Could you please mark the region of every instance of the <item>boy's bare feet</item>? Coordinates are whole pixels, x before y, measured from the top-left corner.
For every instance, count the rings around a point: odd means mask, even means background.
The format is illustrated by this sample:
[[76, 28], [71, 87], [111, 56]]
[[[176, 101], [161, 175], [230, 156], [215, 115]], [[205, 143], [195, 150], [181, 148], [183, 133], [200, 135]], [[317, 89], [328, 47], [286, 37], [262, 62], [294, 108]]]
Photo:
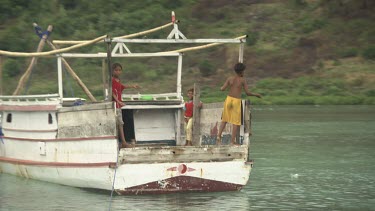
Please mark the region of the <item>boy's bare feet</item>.
[[136, 144], [136, 140], [135, 139], [131, 139], [131, 143], [134, 147]]
[[190, 140], [186, 140], [185, 146], [192, 146], [192, 142]]
[[239, 146], [241, 145], [235, 142], [231, 142], [231, 145]]
[[121, 148], [133, 148], [134, 146], [134, 145], [126, 143], [127, 142], [122, 142], [121, 144]]
[[216, 141], [216, 145], [221, 145], [221, 136], [217, 136]]

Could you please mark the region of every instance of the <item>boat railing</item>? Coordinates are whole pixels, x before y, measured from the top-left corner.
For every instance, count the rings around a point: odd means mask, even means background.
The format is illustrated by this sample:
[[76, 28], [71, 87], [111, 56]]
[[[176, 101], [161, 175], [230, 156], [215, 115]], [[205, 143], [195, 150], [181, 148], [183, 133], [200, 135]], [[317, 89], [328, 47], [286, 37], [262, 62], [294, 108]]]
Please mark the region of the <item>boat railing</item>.
[[14, 101], [19, 102], [24, 101], [28, 102], [29, 101], [55, 101], [59, 99], [60, 98], [58, 94], [44, 94], [42, 95], [26, 95], [8, 96], [0, 96], [0, 102], [7, 101]]
[[183, 98], [176, 93], [172, 93], [154, 94], [143, 94], [137, 93], [139, 94], [122, 94], [122, 97], [123, 101], [183, 101]]

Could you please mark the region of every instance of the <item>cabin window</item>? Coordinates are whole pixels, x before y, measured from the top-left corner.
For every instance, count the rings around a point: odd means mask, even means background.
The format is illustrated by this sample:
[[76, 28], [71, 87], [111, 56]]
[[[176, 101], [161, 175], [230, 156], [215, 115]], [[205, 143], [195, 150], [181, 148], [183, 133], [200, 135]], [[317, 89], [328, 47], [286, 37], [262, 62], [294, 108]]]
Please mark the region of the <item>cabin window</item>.
[[49, 113], [48, 116], [48, 123], [51, 124], [53, 123], [53, 121], [51, 113]]
[[9, 113], [7, 115], [6, 121], [9, 123], [13, 122], [12, 121], [12, 115], [13, 114]]

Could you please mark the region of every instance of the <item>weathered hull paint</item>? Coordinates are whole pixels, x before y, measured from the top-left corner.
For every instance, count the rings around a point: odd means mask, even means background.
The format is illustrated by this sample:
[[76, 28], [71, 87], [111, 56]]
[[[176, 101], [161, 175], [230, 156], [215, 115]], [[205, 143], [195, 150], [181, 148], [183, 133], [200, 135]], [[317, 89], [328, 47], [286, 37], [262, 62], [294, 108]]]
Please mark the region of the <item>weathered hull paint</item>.
[[107, 190], [111, 190], [112, 184], [112, 178], [114, 169], [109, 168], [107, 164], [79, 165], [74, 166], [72, 165], [49, 166], [33, 165], [19, 164], [7, 162], [0, 162], [0, 172], [9, 174], [30, 179], [33, 179], [57, 184], [83, 188], [98, 189]]
[[37, 161], [25, 160], [10, 158], [0, 156], [0, 163], [6, 163], [18, 165], [36, 166], [55, 167], [83, 167], [81, 168], [88, 167], [97, 167], [102, 166], [106, 167], [111, 166], [115, 166], [116, 164], [115, 162], [111, 162], [91, 163], [74, 163], [54, 162], [43, 162]]
[[148, 183], [141, 185], [131, 187], [124, 190], [115, 190], [118, 194], [123, 195], [130, 195], [153, 194], [177, 193], [179, 192], [214, 192], [233, 191], [237, 191], [242, 189], [243, 185], [206, 179], [199, 178], [187, 176], [179, 176], [171, 178], [160, 181], [156, 181]]

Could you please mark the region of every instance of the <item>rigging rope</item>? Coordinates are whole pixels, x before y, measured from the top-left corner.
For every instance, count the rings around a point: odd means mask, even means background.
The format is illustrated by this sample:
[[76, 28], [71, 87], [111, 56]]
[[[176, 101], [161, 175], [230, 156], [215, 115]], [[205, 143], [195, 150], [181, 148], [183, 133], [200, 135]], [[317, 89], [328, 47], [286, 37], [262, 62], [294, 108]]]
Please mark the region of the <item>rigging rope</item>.
[[[211, 44], [207, 44], [193, 47], [184, 48], [171, 51], [157, 52], [160, 53], [181, 53], [185, 52], [190, 51], [198, 50], [206, 48], [213, 47], [215, 46], [225, 44], [223, 43], [209, 43]], [[237, 37], [233, 39], [239, 39], [239, 40], [243, 39], [247, 37], [247, 35], [242, 35], [244, 36]]]
[[0, 50], [0, 55], [10, 56], [21, 57], [35, 57], [46, 56], [61, 53], [69, 51], [75, 49], [90, 45], [98, 42], [104, 39], [108, 35], [104, 35], [99, 37], [98, 37], [90, 41], [85, 42], [78, 44], [65, 48], [44, 52], [25, 53], [23, 52], [13, 52]]
[[[160, 30], [169, 26], [173, 25], [172, 21], [171, 23], [166, 24], [162, 26], [156, 27], [152, 29], [140, 32], [127, 35], [116, 37], [114, 38], [121, 38], [125, 39], [126, 38], [130, 38], [139, 36], [147, 34]], [[83, 43], [89, 41], [87, 40], [76, 41], [72, 40], [53, 40], [53, 43], [56, 44], [78, 44]], [[104, 41], [99, 41], [102, 42]]]

